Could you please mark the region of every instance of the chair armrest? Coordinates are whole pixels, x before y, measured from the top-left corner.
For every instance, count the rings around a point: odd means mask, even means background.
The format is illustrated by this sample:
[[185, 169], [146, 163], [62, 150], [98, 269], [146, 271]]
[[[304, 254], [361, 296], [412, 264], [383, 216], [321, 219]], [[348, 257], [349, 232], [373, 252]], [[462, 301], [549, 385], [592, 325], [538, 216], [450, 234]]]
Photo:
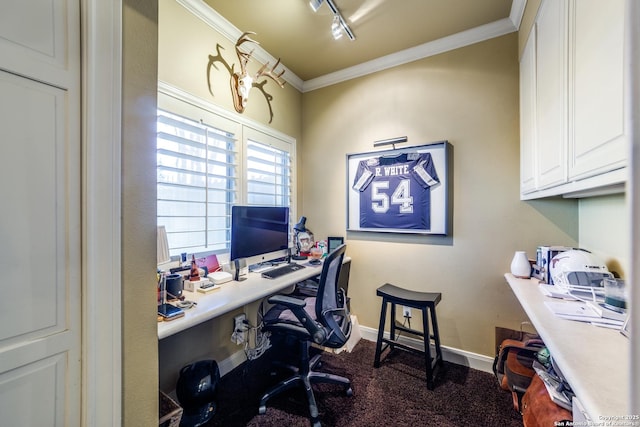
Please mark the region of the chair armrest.
[[280, 304], [285, 306], [293, 311], [293, 308], [303, 308], [306, 306], [306, 302], [303, 300], [285, 295], [274, 295], [268, 299], [268, 302], [272, 304]]
[[325, 339], [327, 334], [323, 326], [314, 319], [305, 311], [306, 301], [285, 295], [274, 295], [268, 299], [268, 302], [272, 304], [279, 304], [288, 308], [295, 316], [300, 323], [308, 332], [314, 342], [320, 345]]

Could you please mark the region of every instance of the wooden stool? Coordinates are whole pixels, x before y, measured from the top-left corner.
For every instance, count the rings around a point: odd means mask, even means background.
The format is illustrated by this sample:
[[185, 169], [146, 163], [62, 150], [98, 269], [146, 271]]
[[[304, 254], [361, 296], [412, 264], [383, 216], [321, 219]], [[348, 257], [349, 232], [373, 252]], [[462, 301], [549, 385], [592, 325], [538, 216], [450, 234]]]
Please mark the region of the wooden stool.
[[[374, 364], [375, 369], [380, 366], [380, 358], [383, 351], [388, 348], [392, 350], [396, 347], [409, 351], [425, 355], [425, 366], [428, 390], [433, 390], [434, 386], [433, 380], [435, 368], [443, 366], [443, 362], [436, 316], [435, 307], [441, 300], [441, 293], [419, 292], [407, 290], [388, 283], [377, 288], [377, 295], [382, 297], [382, 304]], [[423, 322], [423, 332], [395, 324], [396, 304], [421, 310]], [[397, 341], [396, 336], [396, 330], [423, 337], [424, 351], [408, 346]], [[386, 317], [387, 303], [391, 303], [391, 312], [390, 339], [384, 338], [384, 329]], [[434, 339], [435, 347], [435, 358], [432, 358], [430, 350], [430, 339]], [[429, 328], [429, 317], [432, 324], [432, 334]]]

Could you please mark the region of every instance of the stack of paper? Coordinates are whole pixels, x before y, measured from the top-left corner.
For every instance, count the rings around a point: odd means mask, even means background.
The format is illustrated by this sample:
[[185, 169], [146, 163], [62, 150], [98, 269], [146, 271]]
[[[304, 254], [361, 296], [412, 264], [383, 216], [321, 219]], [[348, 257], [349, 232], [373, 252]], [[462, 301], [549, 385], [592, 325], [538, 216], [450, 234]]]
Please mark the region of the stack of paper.
[[557, 316], [564, 319], [587, 322], [597, 326], [607, 327], [617, 329], [621, 327], [624, 322], [625, 313], [616, 313], [603, 307], [598, 304], [590, 303], [586, 303], [578, 301], [557, 302], [551, 301], [545, 301], [545, 305]]
[[541, 293], [546, 296], [555, 298], [559, 298], [569, 300], [576, 300], [576, 298], [570, 294], [567, 290], [562, 289], [556, 286], [542, 283], [538, 285]]

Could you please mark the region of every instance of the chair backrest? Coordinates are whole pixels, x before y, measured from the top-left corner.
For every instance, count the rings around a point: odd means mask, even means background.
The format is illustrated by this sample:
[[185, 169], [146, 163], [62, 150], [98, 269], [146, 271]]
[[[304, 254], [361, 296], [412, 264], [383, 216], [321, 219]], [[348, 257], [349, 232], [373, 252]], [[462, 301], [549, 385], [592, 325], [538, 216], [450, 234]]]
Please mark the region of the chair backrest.
[[320, 278], [316, 300], [316, 320], [324, 326], [327, 333], [327, 338], [323, 345], [335, 348], [340, 347], [345, 344], [349, 337], [351, 329], [351, 324], [348, 312], [346, 308], [346, 294], [340, 299], [338, 285], [340, 272], [342, 267], [346, 249], [346, 244], [342, 244], [333, 251], [325, 258]]

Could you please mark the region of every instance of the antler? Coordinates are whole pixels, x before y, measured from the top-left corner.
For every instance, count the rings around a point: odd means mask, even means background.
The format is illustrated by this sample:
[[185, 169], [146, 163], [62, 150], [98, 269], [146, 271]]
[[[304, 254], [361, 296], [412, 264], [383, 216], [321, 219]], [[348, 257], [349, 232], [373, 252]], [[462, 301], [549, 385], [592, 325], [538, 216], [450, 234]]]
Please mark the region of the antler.
[[214, 55], [209, 55], [209, 61], [207, 67], [207, 81], [209, 92], [213, 95], [211, 84], [211, 78], [210, 74], [211, 70], [211, 67], [218, 69], [218, 67], [214, 64], [219, 61], [226, 68], [230, 75], [234, 74], [233, 73], [233, 65], [229, 65], [227, 61], [223, 57], [220, 51], [221, 49], [225, 49], [219, 44], [217, 44], [216, 49], [217, 55], [213, 56]]
[[[276, 74], [275, 70], [280, 63], [280, 59], [278, 59], [274, 66], [271, 69], [267, 70], [269, 63], [266, 63], [260, 68], [255, 77], [256, 80], [263, 76], [268, 77], [274, 80], [281, 88], [284, 87], [285, 82], [279, 78], [284, 74], [285, 70], [284, 69], [280, 72]], [[256, 87], [256, 84], [253, 85]]]
[[246, 67], [253, 54], [254, 49], [247, 53], [241, 50], [241, 46], [245, 43], [254, 43], [259, 45], [258, 42], [250, 38], [250, 34], [255, 36], [256, 32], [246, 31], [238, 39], [235, 46], [236, 53], [240, 63], [240, 71], [235, 71], [235, 64], [229, 64], [222, 56], [221, 52], [222, 46], [218, 44], [216, 47], [216, 55], [209, 55], [209, 61], [207, 67], [207, 81], [210, 93], [213, 95], [211, 85], [211, 77], [210, 75], [212, 67], [218, 69], [216, 63], [221, 63], [230, 74], [230, 84], [233, 102], [235, 110], [240, 113], [244, 112], [248, 99], [251, 88], [255, 87], [262, 93], [266, 100], [268, 105], [270, 117], [269, 123], [271, 123], [273, 116], [273, 110], [271, 104], [273, 96], [264, 90], [264, 86], [268, 83], [266, 79], [259, 82], [255, 81], [262, 77], [267, 77], [271, 79], [275, 82], [282, 88], [285, 83], [281, 78], [285, 71], [276, 72], [276, 68], [280, 65], [280, 59], [278, 59], [274, 66], [270, 68], [268, 62], [261, 67], [254, 77], [248, 74]]
[[246, 66], [252, 55], [254, 51], [253, 49], [248, 53], [241, 51], [240, 47], [243, 43], [248, 42], [259, 44], [258, 42], [250, 38], [249, 35], [255, 35], [255, 32], [248, 31], [243, 33], [236, 42], [235, 47], [238, 58], [240, 62], [241, 72], [242, 76], [246, 74]]
[[267, 93], [264, 87], [268, 80], [264, 80], [260, 83], [256, 83], [254, 82], [252, 86], [258, 89], [263, 95], [264, 96], [268, 106], [270, 116], [269, 123], [271, 123], [273, 119], [273, 110], [271, 104], [272, 99], [273, 101], [273, 97], [271, 94]]

